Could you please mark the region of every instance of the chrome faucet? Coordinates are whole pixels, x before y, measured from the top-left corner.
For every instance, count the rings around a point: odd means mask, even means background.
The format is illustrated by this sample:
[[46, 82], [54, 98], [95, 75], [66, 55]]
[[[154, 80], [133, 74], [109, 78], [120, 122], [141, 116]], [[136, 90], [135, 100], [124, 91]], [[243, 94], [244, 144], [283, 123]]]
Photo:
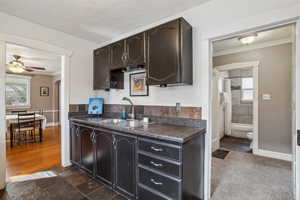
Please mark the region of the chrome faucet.
[[127, 97], [123, 97], [122, 101], [123, 100], [124, 101], [128, 101], [131, 105], [131, 118], [134, 119], [135, 119], [135, 114], [134, 105], [132, 101]]

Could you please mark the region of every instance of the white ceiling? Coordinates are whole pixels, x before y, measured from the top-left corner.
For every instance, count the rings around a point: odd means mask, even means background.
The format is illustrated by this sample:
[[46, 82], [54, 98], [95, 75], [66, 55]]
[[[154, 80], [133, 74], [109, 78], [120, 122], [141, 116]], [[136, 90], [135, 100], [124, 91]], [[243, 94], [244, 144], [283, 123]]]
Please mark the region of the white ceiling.
[[60, 56], [44, 51], [30, 48], [12, 44], [7, 44], [6, 49], [6, 63], [9, 64], [9, 62], [13, 60], [13, 55], [18, 55], [22, 57], [21, 60], [24, 64], [26, 66], [40, 67], [44, 67], [47, 69], [44, 71], [37, 71], [27, 73], [29, 74], [37, 74], [54, 75], [59, 74], [61, 70], [61, 60]]
[[20, 0], [2, 0], [0, 3], [0, 11], [52, 28], [71, 34], [75, 36], [100, 43], [110, 40], [122, 33], [130, 32], [137, 28], [153, 23], [165, 17], [171, 16], [205, 2], [210, 0]]
[[239, 37], [235, 37], [233, 38], [215, 42], [213, 45], [213, 49], [215, 54], [217, 54], [223, 51], [227, 51], [233, 49], [240, 49], [244, 47], [248, 48], [252, 46], [254, 47], [260, 44], [263, 44], [268, 43], [274, 41], [278, 41], [287, 39], [291, 39], [292, 35], [293, 27], [292, 25], [282, 27], [265, 31], [259, 32], [256, 34], [258, 35], [256, 39], [252, 44], [248, 45], [243, 44], [239, 41]]

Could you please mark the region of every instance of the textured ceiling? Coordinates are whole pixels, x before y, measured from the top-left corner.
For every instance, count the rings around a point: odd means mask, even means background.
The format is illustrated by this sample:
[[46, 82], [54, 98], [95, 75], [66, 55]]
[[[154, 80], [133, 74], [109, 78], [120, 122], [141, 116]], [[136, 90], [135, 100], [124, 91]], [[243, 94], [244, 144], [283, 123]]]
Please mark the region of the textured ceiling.
[[45, 67], [47, 69], [44, 71], [40, 71], [30, 72], [30, 74], [38, 74], [55, 75], [60, 73], [61, 69], [61, 60], [60, 56], [43, 51], [30, 48], [12, 44], [7, 44], [6, 58], [6, 62], [7, 64], [14, 59], [12, 55], [17, 55], [21, 56], [21, 61], [24, 62], [24, 65], [27, 66], [41, 67]]
[[129, 32], [139, 27], [153, 23], [165, 17], [171, 16], [210, 0], [105, 0], [22, 0], [0, 0], [0, 11], [58, 30], [92, 41], [100, 43], [111, 39], [119, 35], [119, 34]]

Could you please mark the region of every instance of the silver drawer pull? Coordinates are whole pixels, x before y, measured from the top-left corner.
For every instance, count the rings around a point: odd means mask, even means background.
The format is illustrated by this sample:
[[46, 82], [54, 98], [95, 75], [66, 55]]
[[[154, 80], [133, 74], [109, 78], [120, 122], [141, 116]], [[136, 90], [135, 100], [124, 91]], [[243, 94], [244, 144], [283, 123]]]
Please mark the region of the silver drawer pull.
[[153, 184], [158, 185], [163, 185], [163, 183], [155, 181], [152, 177], [150, 180]]
[[164, 149], [158, 148], [151, 146], [151, 149], [158, 152], [162, 152], [163, 150]]
[[154, 161], [149, 162], [154, 166], [157, 167], [162, 167], [163, 165], [159, 163], [155, 163]]

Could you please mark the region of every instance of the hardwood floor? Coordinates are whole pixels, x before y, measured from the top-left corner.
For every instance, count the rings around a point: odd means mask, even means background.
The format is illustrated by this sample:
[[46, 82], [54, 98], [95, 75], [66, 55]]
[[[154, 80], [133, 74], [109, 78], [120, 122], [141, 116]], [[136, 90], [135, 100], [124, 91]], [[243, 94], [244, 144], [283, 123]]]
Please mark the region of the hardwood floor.
[[6, 149], [7, 161], [7, 176], [10, 177], [24, 175], [29, 174], [47, 169], [56, 166], [60, 166], [61, 155], [60, 136], [60, 127], [58, 126], [56, 127], [50, 127], [45, 129], [44, 132], [43, 143], [32, 143], [14, 147], [12, 149], [8, 144]]

